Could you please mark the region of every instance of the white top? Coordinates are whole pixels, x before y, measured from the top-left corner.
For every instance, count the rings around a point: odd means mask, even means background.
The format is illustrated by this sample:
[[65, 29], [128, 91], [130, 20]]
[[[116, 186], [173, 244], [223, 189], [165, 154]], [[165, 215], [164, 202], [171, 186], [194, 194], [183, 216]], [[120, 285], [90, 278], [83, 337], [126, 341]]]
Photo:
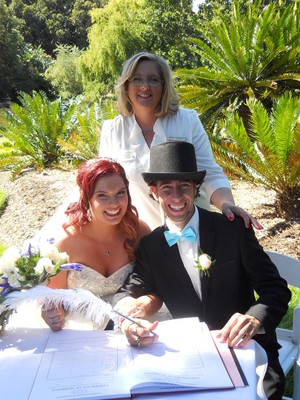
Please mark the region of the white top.
[[194, 288], [197, 294], [200, 299], [202, 298], [201, 291], [200, 274], [200, 270], [194, 266], [196, 260], [198, 256], [198, 246], [200, 245], [199, 222], [199, 213], [197, 208], [195, 208], [195, 211], [192, 217], [186, 226], [181, 230], [172, 223], [172, 221], [167, 218], [166, 223], [168, 228], [171, 232], [175, 232], [179, 234], [184, 228], [191, 227], [195, 231], [196, 235], [196, 241], [192, 242], [183, 237], [180, 237], [177, 244], [182, 261], [187, 272], [190, 278]]
[[[100, 156], [112, 158], [123, 166], [130, 184], [130, 191], [133, 205], [137, 207], [139, 213], [139, 217], [143, 220], [153, 229], [163, 223], [163, 216], [157, 203], [149, 197], [149, 188], [142, 178], [141, 173], [149, 171], [149, 164], [150, 150], [144, 138], [140, 127], [136, 122], [134, 114], [128, 117], [118, 116], [112, 120], [105, 121], [102, 128], [100, 146]], [[229, 182], [222, 169], [214, 160], [208, 137], [195, 111], [188, 109], [180, 108], [175, 115], [158, 118], [153, 128], [155, 134], [151, 146], [157, 145], [166, 141], [186, 141], [194, 145], [196, 154], [198, 170], [206, 170], [206, 176], [202, 187], [206, 193], [207, 200], [209, 199], [214, 191], [219, 188], [224, 187], [230, 188]], [[201, 198], [199, 205], [203, 208], [209, 209], [209, 203], [201, 193]]]

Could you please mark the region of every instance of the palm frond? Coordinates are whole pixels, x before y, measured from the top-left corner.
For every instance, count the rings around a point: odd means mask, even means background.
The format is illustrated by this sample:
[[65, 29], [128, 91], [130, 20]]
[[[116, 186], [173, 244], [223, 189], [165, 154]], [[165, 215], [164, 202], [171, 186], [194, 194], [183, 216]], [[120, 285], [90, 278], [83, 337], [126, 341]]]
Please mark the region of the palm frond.
[[278, 159], [283, 164], [285, 168], [287, 168], [290, 155], [293, 143], [293, 139], [296, 125], [300, 115], [300, 99], [295, 97], [293, 98], [291, 93], [286, 92], [280, 99], [275, 101], [274, 107], [272, 115], [272, 120], [274, 133], [274, 137]]
[[[232, 11], [228, 18], [214, 19], [209, 22], [205, 34], [205, 40], [201, 37], [194, 37], [189, 39], [194, 51], [201, 55], [203, 62], [209, 66], [191, 70], [181, 69], [177, 70], [176, 74], [181, 83], [179, 87], [180, 97], [183, 105], [199, 110], [203, 119], [208, 122], [209, 128], [213, 123], [208, 115], [212, 116], [215, 112], [218, 119], [220, 110], [229, 106], [236, 99], [245, 101], [250, 88], [257, 99], [268, 99], [269, 112], [274, 98], [281, 95], [286, 90], [291, 90], [295, 93], [300, 89], [300, 31], [298, 27], [298, 21], [300, 17], [300, 8], [293, 10], [292, 5], [283, 6], [271, 3], [262, 9], [260, 0], [248, 3], [246, 14], [240, 12], [238, 0], [233, 0], [232, 5]], [[188, 93], [192, 86], [195, 97]], [[201, 91], [201, 97], [197, 91], [197, 86]]]
[[299, 218], [300, 172], [300, 122], [300, 98], [293, 97], [291, 93], [287, 93], [276, 100], [270, 116], [261, 102], [252, 96], [247, 102], [250, 113], [249, 124], [250, 139], [244, 125], [242, 118], [238, 115], [236, 103], [224, 113], [225, 119], [219, 122], [214, 136], [210, 136], [213, 150], [217, 161], [229, 174], [233, 174], [251, 182], [260, 183], [264, 186], [274, 190], [277, 194], [277, 209], [284, 218], [293, 217]]

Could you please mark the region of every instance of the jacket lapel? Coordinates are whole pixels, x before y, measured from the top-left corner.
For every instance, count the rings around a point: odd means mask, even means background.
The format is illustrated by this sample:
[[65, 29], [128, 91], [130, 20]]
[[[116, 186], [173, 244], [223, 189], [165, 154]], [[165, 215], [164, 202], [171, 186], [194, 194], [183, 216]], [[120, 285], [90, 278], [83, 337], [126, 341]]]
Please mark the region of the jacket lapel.
[[[200, 236], [200, 246], [203, 252], [209, 255], [214, 260], [215, 238], [215, 231], [213, 227], [212, 221], [209, 213], [203, 213], [199, 208], [199, 218], [200, 224], [199, 228]], [[205, 275], [202, 271], [200, 271], [201, 283], [202, 301], [203, 309], [203, 313], [204, 319], [206, 316], [206, 312], [208, 304], [208, 298], [210, 283], [210, 276]]]

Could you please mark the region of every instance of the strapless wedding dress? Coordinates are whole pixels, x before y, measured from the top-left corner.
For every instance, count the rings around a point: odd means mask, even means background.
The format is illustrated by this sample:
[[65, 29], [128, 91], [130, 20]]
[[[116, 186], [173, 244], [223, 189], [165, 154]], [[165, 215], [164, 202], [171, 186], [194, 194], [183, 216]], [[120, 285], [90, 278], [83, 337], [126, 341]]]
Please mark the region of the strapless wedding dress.
[[[122, 267], [116, 271], [111, 275], [107, 277], [103, 276], [102, 274], [88, 266], [81, 264], [82, 268], [80, 272], [72, 270], [71, 269], [68, 273], [67, 285], [69, 289], [75, 289], [79, 288], [91, 291], [94, 295], [98, 296], [102, 299], [107, 302], [111, 302], [113, 297], [118, 290], [123, 284], [127, 277], [132, 271], [134, 267], [130, 264], [127, 264]], [[108, 316], [101, 326], [93, 327], [99, 329], [105, 329], [106, 326], [109, 320]]]

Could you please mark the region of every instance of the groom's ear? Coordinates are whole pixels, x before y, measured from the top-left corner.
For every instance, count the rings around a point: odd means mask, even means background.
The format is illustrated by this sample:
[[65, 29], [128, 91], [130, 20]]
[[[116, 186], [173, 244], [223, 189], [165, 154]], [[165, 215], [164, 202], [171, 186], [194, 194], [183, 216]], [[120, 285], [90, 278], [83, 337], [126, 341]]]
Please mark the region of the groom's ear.
[[149, 186], [150, 192], [150, 196], [155, 200], [158, 202], [159, 200], [157, 189], [157, 186], [151, 186], [153, 185]]

